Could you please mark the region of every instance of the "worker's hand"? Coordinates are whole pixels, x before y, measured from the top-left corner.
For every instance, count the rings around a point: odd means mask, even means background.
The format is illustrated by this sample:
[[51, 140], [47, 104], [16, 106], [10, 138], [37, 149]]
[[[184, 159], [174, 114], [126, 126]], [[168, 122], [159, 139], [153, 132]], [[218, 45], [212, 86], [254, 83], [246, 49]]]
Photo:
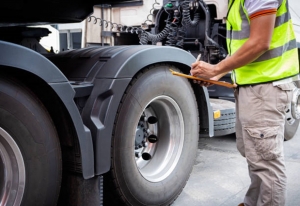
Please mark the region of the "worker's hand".
[[[201, 86], [209, 87], [210, 86], [215, 85], [212, 83], [202, 81], [194, 80], [193, 81], [193, 82], [199, 84]], [[219, 77], [217, 76], [213, 77], [209, 79], [212, 80], [218, 81], [219, 79]]]
[[218, 73], [217, 72], [217, 66], [215, 65], [210, 64], [203, 61], [198, 61], [194, 63], [192, 63], [190, 73], [193, 76], [200, 77], [208, 79], [215, 77]]

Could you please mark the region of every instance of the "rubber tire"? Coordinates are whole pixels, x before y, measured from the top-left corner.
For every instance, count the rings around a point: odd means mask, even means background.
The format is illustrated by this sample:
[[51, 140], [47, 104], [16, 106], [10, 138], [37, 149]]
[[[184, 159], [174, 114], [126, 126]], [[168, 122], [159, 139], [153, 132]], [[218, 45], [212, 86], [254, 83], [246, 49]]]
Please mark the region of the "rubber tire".
[[[136, 206], [143, 205], [170, 205], [178, 196], [186, 184], [192, 170], [198, 147], [199, 131], [199, 119], [197, 105], [193, 91], [190, 82], [186, 79], [175, 76], [169, 71], [170, 65], [155, 65], [145, 70], [134, 79], [124, 95], [117, 114], [112, 142], [112, 166], [111, 173], [104, 177], [104, 205], [132, 205]], [[161, 95], [166, 95], [174, 99], [179, 106], [183, 115], [184, 123], [184, 140], [182, 152], [179, 161], [171, 174], [162, 181], [156, 182], [147, 181], [141, 174], [137, 168], [134, 156], [134, 142], [136, 126], [142, 112], [150, 100]], [[116, 188], [119, 198], [112, 192], [112, 187]], [[107, 180], [110, 176], [114, 179]], [[172, 68], [174, 71], [179, 69]], [[109, 186], [107, 184], [114, 184]], [[109, 192], [111, 196], [109, 199]]]
[[214, 136], [222, 136], [230, 134], [235, 133], [235, 126], [236, 118], [235, 107], [235, 103], [231, 101], [227, 100], [219, 99], [215, 99], [211, 98], [210, 101], [212, 107], [214, 111], [220, 110], [221, 114], [222, 115], [218, 118], [214, 120]]
[[284, 134], [284, 140], [287, 141], [291, 140], [295, 135], [298, 130], [299, 124], [299, 120], [296, 119], [292, 125], [290, 125], [286, 122], [288, 121], [286, 119]]
[[[288, 114], [287, 116], [286, 114], [286, 120], [284, 133], [284, 137], [285, 141], [291, 140], [295, 135], [298, 129], [300, 121], [299, 119], [295, 119], [295, 120], [291, 126], [288, 122], [287, 117], [288, 119], [291, 115], [292, 114]], [[296, 86], [299, 88], [300, 88], [300, 81], [295, 81]]]
[[235, 122], [236, 118], [235, 113], [235, 109], [225, 109], [227, 110], [222, 110], [221, 115], [221, 117], [215, 120], [214, 121], [214, 136], [222, 136], [230, 134], [235, 133]]
[[56, 205], [60, 189], [62, 168], [61, 157], [61, 153], [58, 135], [49, 115], [43, 105], [36, 96], [27, 89], [24, 85], [20, 84], [16, 81], [6, 78], [0, 78], [0, 127], [2, 128], [13, 138], [20, 150], [24, 161], [26, 177], [25, 178], [25, 188], [21, 204], [25, 206], [42, 206], [47, 205], [51, 206]]

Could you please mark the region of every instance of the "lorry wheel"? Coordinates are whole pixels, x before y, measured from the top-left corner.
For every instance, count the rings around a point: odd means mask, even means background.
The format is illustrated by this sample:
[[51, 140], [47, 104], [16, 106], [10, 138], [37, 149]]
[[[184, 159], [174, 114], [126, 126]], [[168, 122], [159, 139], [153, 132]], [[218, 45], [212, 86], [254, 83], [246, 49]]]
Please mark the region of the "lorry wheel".
[[290, 119], [289, 117], [287, 118], [286, 119], [285, 124], [284, 137], [285, 141], [291, 140], [295, 135], [298, 129], [299, 125], [299, 120], [294, 119]]
[[[284, 137], [285, 141], [291, 140], [295, 135], [298, 129], [300, 121], [299, 119], [295, 119], [292, 114], [292, 110], [291, 108], [287, 108], [285, 112], [285, 124]], [[300, 88], [300, 81], [295, 81], [295, 85], [299, 88]]]
[[294, 119], [294, 116], [293, 118], [291, 108], [287, 108], [285, 112], [285, 117], [284, 134], [284, 140], [287, 141], [292, 139], [295, 135], [298, 129], [299, 125], [299, 119]]
[[55, 205], [59, 194], [61, 175], [61, 153], [57, 134], [53, 124], [48, 114], [39, 100], [29, 91], [22, 85], [14, 81], [7, 78], [0, 78], [0, 205]]
[[[198, 147], [199, 129], [199, 121], [197, 105], [194, 93], [188, 80], [184, 78], [173, 76], [169, 70], [171, 65], [157, 65], [148, 68], [134, 78], [132, 82], [127, 89], [120, 104], [116, 118], [112, 143], [112, 165], [111, 174], [113, 178], [114, 186], [122, 200], [128, 205], [170, 205], [177, 197], [181, 192], [187, 181], [192, 170]], [[107, 199], [108, 196], [104, 192], [104, 203], [108, 205], [123, 205], [116, 201], [116, 196]], [[106, 187], [106, 177], [104, 180], [104, 190]]]
[[210, 101], [213, 111], [220, 110], [221, 114], [220, 118], [214, 119], [214, 136], [222, 136], [234, 133], [235, 131], [235, 124], [236, 118], [235, 107], [235, 103], [227, 100], [219, 99], [215, 99], [211, 98]]
[[299, 119], [294, 119], [291, 113], [291, 109], [287, 109], [285, 112], [285, 121], [284, 136], [284, 140], [287, 141], [292, 139], [295, 135], [298, 129], [299, 125]]

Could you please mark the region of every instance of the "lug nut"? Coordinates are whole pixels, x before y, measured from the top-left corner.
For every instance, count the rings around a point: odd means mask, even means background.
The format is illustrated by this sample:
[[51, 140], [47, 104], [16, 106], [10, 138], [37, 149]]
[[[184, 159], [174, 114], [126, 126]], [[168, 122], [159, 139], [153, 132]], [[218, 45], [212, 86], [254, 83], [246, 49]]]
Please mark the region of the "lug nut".
[[158, 140], [157, 136], [152, 134], [153, 135], [148, 136], [148, 141], [151, 143], [156, 143]]
[[145, 152], [145, 153], [142, 154], [142, 158], [147, 161], [151, 159], [152, 157], [150, 154]]
[[158, 119], [156, 117], [152, 116], [150, 116], [150, 118], [149, 116], [147, 120], [149, 124], [153, 124], [157, 123]]
[[135, 157], [140, 158], [141, 156], [139, 152], [135, 152]]

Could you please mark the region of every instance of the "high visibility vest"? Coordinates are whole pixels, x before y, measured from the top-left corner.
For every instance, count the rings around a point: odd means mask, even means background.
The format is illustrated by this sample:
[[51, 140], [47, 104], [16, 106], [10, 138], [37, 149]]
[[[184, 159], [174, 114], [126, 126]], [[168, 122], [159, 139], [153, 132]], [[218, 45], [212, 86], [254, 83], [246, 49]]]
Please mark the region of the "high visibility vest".
[[[267, 51], [257, 59], [251, 63], [237, 69], [232, 72], [232, 80], [239, 85], [245, 85], [272, 82], [278, 80], [283, 79], [297, 75], [299, 72], [299, 64], [297, 46], [294, 32], [288, 6], [286, 0], [283, 0], [282, 3], [277, 10], [274, 30], [270, 45], [269, 50]], [[227, 47], [230, 55], [234, 54], [248, 39], [250, 35], [250, 20], [247, 12], [244, 6], [244, 0], [230, 0], [226, 26], [227, 30]]]

